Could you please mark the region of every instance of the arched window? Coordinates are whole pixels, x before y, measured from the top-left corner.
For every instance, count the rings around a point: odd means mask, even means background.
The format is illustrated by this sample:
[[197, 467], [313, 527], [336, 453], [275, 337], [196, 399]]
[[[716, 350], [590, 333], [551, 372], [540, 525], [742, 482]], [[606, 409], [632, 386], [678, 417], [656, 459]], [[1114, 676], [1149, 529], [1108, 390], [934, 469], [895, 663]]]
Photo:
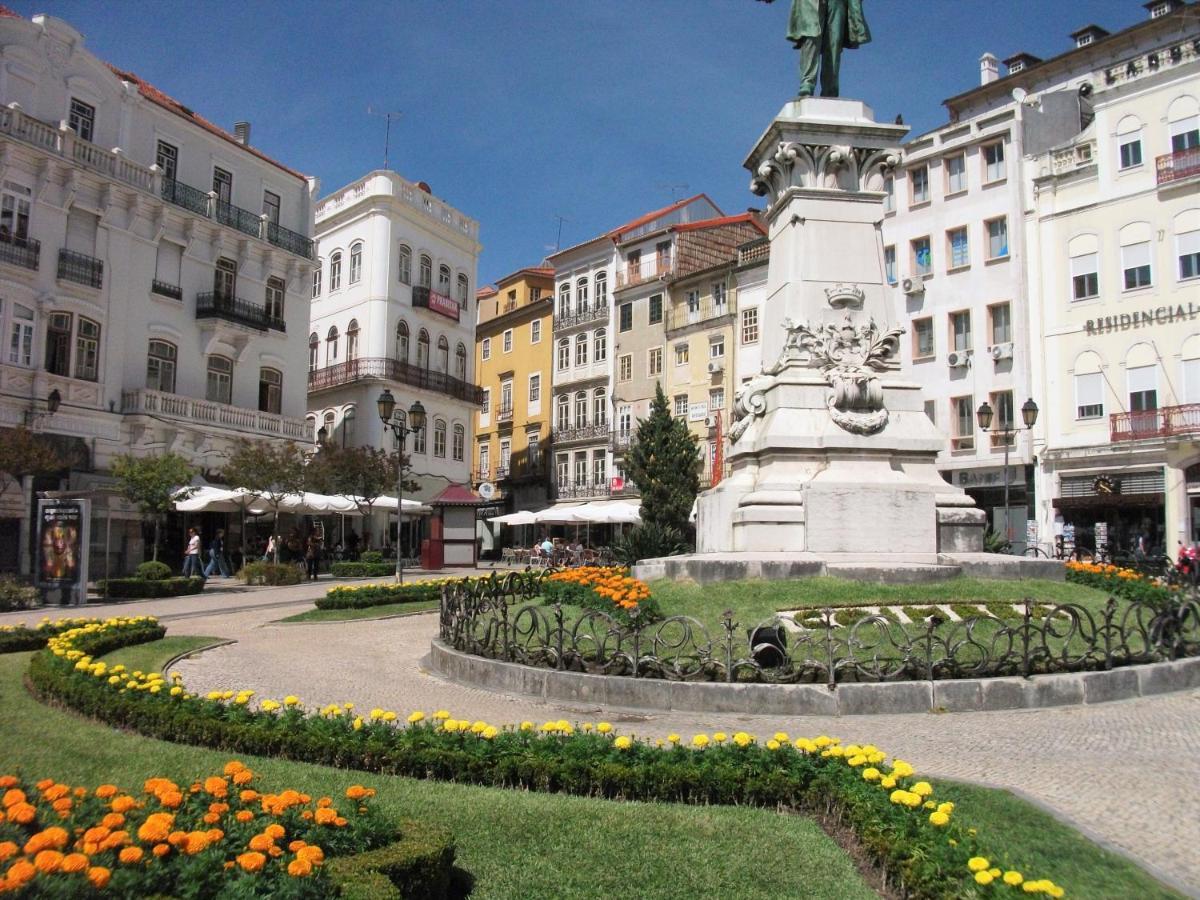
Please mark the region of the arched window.
[[346, 360], [349, 361], [356, 359], [358, 355], [359, 327], [356, 319], [352, 319], [348, 326], [346, 334], [347, 339]]
[[577, 280], [576, 285], [576, 309], [581, 312], [587, 310], [590, 304], [589, 297], [589, 285], [587, 277], [584, 277]]
[[593, 362], [597, 363], [606, 361], [607, 357], [607, 347], [606, 330], [602, 328], [595, 331], [593, 344], [594, 342]]
[[447, 374], [449, 373], [449, 343], [446, 337], [441, 335], [437, 343], [437, 349], [438, 353], [437, 362], [437, 371]]
[[565, 394], [557, 396], [556, 405], [556, 429], [560, 431], [564, 431], [570, 428], [569, 409], [569, 396]]
[[417, 344], [417, 356], [416, 363], [419, 368], [426, 369], [429, 367], [430, 335], [423, 327], [419, 332]]
[[323, 421], [323, 427], [325, 431], [325, 440], [329, 442], [332, 438], [335, 430], [336, 417], [334, 412], [329, 411], [324, 414]]
[[353, 284], [357, 283], [361, 280], [363, 244], [362, 242], [356, 242], [351, 246], [350, 251], [349, 283]]
[[438, 458], [445, 458], [446, 452], [447, 422], [438, 418], [434, 423], [433, 455]]
[[456, 361], [455, 376], [460, 380], [465, 381], [467, 378], [467, 353], [465, 345], [460, 341], [456, 348]]
[[587, 365], [588, 359], [589, 335], [585, 332], [577, 335], [575, 341], [575, 366]]
[[578, 391], [575, 395], [575, 427], [580, 428], [586, 426], [588, 419], [588, 400], [586, 391]]
[[451, 271], [449, 267], [442, 264], [439, 268], [439, 274], [437, 291], [445, 296], [449, 296], [451, 287]]
[[570, 314], [570, 287], [569, 283], [563, 283], [560, 288], [559, 294], [558, 315], [560, 318], [564, 318]]
[[276, 277], [267, 278], [265, 294], [265, 304], [267, 316], [277, 320], [284, 320], [285, 282]]
[[331, 326], [327, 333], [326, 344], [326, 366], [337, 364], [338, 359], [338, 347], [339, 333], [336, 326]]
[[452, 458], [456, 461], [463, 461], [464, 457], [465, 437], [465, 428], [460, 424], [453, 425], [452, 440]]
[[330, 257], [329, 272], [329, 290], [332, 292], [340, 289], [341, 280], [342, 254], [340, 250], [332, 253]]
[[226, 404], [231, 404], [233, 361], [227, 357], [216, 355], [210, 355], [207, 359], [207, 370], [206, 399], [211, 402]]
[[317, 265], [313, 270], [312, 274], [311, 295], [313, 299], [321, 297], [323, 270], [319, 261]]
[[607, 273], [602, 271], [596, 274], [595, 279], [595, 304], [597, 308], [602, 309], [607, 307], [608, 298], [607, 291]]
[[460, 273], [457, 277], [457, 299], [460, 306], [464, 308], [468, 305], [469, 283], [466, 275]]
[[419, 261], [419, 286], [428, 288], [432, 286], [432, 260], [428, 255], [422, 254]]
[[569, 339], [564, 337], [560, 339], [558, 343], [557, 365], [558, 371], [564, 371], [570, 367], [570, 343]]
[[608, 409], [607, 397], [605, 388], [596, 388], [593, 392], [593, 424], [597, 426], [604, 426], [607, 421], [607, 407]]
[[399, 321], [396, 328], [395, 347], [395, 354], [398, 361], [407, 365], [409, 354], [409, 329], [407, 325], [404, 321]]
[[399, 251], [398, 270], [398, 278], [401, 283], [407, 284], [411, 284], [412, 274], [412, 251], [410, 247], [402, 244]]
[[319, 339], [317, 333], [314, 332], [309, 335], [308, 343], [309, 353], [309, 371], [314, 371], [318, 368], [319, 362]]
[[263, 366], [260, 371], [258, 402], [259, 411], [279, 415], [281, 410], [282, 374], [279, 370]]
[[177, 358], [177, 349], [175, 345], [166, 341], [150, 339], [148, 349], [147, 376], [147, 389], [169, 393], [174, 393]]

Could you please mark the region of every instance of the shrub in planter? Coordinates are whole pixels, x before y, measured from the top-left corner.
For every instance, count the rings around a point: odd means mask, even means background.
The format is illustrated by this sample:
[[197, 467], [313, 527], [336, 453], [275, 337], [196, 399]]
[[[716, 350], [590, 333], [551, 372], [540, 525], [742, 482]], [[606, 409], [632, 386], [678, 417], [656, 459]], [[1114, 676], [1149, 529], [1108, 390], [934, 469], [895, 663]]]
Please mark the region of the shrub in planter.
[[148, 561], [140, 564], [136, 569], [136, 577], [143, 580], [152, 581], [163, 580], [171, 577], [172, 573], [170, 567], [161, 562], [155, 561]]
[[316, 599], [316, 606], [320, 609], [358, 609], [390, 604], [411, 602], [436, 601], [440, 596], [441, 587], [445, 580], [437, 580], [404, 584], [348, 586], [331, 588], [324, 597]]
[[188, 577], [173, 577], [160, 580], [146, 580], [139, 578], [130, 578], [102, 580], [98, 582], [98, 591], [104, 598], [119, 599], [150, 599], [199, 594], [203, 591], [205, 581], [202, 577], [192, 576]]
[[631, 566], [642, 560], [676, 555], [688, 552], [688, 546], [683, 534], [675, 527], [644, 523], [628, 530], [613, 542], [613, 552], [617, 560], [624, 565]]
[[379, 563], [383, 562], [383, 557], [382, 552], [375, 550], [368, 550], [362, 552], [359, 556], [359, 561], [365, 563]]
[[0, 577], [0, 612], [7, 612], [28, 609], [38, 605], [39, 597], [36, 589], [32, 586], [10, 577]]
[[330, 570], [332, 577], [339, 578], [384, 577], [394, 574], [396, 566], [392, 563], [358, 561], [360, 562], [336, 562], [331, 565]]
[[235, 576], [248, 585], [266, 585], [273, 586], [298, 584], [304, 579], [304, 573], [298, 566], [290, 564], [256, 561], [245, 564]]

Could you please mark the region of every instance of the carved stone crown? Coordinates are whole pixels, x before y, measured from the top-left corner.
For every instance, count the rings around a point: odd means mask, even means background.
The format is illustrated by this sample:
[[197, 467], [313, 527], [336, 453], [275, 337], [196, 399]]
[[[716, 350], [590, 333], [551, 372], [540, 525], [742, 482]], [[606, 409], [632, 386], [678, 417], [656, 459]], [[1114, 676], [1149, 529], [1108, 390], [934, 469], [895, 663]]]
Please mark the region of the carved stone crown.
[[778, 143], [776, 150], [759, 164], [751, 181], [750, 190], [759, 196], [769, 196], [772, 205], [791, 189], [805, 189], [883, 192], [885, 177], [901, 162], [900, 150], [890, 149], [858, 148], [844, 145], [819, 145], [787, 141]]

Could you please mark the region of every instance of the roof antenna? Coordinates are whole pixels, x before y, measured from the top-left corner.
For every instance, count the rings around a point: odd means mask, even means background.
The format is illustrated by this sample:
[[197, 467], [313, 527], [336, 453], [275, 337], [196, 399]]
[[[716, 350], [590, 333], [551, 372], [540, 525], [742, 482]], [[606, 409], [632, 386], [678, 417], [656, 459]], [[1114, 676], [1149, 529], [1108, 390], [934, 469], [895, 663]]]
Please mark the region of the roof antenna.
[[384, 161], [383, 166], [384, 170], [389, 170], [390, 127], [392, 117], [399, 119], [402, 113], [397, 111], [389, 112], [379, 110], [370, 104], [367, 111], [369, 115], [385, 117], [385, 138]]
[[666, 183], [658, 183], [656, 186], [659, 190], [670, 191], [672, 196], [672, 203], [677, 202], [681, 193], [686, 192], [689, 186], [687, 183], [672, 184]]
[[569, 222], [573, 221], [555, 213], [554, 217], [557, 221], [557, 232], [555, 248], [555, 252], [558, 252], [561, 248], [561, 242], [562, 226], [564, 222]]

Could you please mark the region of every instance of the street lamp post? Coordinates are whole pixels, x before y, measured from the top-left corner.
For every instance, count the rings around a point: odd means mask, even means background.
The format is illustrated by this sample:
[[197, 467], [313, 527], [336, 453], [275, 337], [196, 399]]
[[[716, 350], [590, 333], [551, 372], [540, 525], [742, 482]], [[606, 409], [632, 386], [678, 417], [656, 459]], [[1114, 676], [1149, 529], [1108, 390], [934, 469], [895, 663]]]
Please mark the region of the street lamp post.
[[403, 552], [401, 536], [402, 516], [404, 453], [407, 434], [416, 434], [425, 428], [426, 413], [420, 401], [414, 401], [407, 414], [395, 415], [396, 401], [389, 389], [385, 389], [377, 400], [377, 408], [381, 419], [386, 427], [391, 429], [398, 441], [397, 504], [396, 582], [403, 583]]
[[[1014, 429], [1011, 414], [1007, 418], [1003, 419], [995, 431], [1002, 431], [1004, 438], [1004, 491], [1005, 537], [1010, 543], [1012, 539], [1009, 504], [1010, 488], [1009, 453], [1011, 440], [1021, 429]], [[1030, 398], [1020, 407], [1025, 430], [1031, 430], [1036, 423], [1039, 411], [1037, 404]], [[991, 429], [994, 413], [989, 403], [985, 400], [978, 408], [976, 414], [980, 429], [986, 433]]]

